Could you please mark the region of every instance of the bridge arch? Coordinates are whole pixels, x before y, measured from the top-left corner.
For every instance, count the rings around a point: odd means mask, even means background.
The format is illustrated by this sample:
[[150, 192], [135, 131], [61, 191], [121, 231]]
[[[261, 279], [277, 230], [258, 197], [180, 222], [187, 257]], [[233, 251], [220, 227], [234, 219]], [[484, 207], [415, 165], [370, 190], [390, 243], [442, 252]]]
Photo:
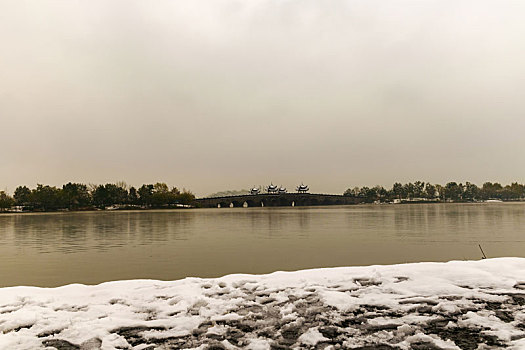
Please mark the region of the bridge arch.
[[244, 201], [236, 200], [235, 200], [231, 202], [230, 207], [239, 208], [239, 207], [243, 207]]

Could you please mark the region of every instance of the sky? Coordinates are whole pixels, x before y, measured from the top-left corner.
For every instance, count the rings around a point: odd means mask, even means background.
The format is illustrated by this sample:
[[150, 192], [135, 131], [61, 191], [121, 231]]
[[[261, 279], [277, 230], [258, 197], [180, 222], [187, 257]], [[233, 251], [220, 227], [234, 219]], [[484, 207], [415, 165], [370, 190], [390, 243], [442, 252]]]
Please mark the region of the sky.
[[0, 0], [0, 188], [12, 193], [18, 185], [49, 184], [59, 186], [66, 182], [103, 183], [123, 180], [134, 186], [161, 181], [203, 195], [224, 190], [245, 188], [272, 183], [292, 189], [303, 181], [316, 193], [341, 193], [349, 187], [382, 185], [419, 180], [437, 183], [472, 181], [525, 182], [525, 1], [453, 0], [207, 0], [105, 1]]

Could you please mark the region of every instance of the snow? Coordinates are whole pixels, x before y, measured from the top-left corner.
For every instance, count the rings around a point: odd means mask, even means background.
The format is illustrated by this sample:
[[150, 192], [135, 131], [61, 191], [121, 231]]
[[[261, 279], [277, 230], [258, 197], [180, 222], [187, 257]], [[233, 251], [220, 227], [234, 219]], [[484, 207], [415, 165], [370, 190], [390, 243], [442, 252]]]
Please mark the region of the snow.
[[302, 343], [303, 344], [311, 345], [315, 345], [320, 342], [330, 341], [330, 339], [323, 336], [319, 331], [317, 327], [314, 327], [309, 329], [298, 338], [298, 341]]
[[136, 280], [109, 282], [94, 286], [76, 284], [56, 288], [12, 287], [0, 289], [0, 349], [165, 349], [174, 348], [203, 349], [328, 349], [376, 347], [399, 349], [423, 348], [444, 349], [525, 348], [525, 258], [499, 258], [479, 261], [454, 261], [446, 263], [423, 263], [382, 266], [330, 268], [276, 273], [264, 275], [231, 275], [215, 279], [189, 278], [177, 281]]

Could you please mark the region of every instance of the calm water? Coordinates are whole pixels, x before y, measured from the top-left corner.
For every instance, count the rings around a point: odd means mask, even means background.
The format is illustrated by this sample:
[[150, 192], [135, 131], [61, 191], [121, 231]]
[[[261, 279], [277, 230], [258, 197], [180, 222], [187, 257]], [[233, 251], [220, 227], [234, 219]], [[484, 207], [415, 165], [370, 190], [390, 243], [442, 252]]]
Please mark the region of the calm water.
[[170, 280], [188, 276], [211, 277], [232, 273], [267, 273], [272, 271], [350, 265], [386, 264], [422, 261], [443, 261], [481, 258], [478, 242], [489, 257], [508, 256], [525, 256], [525, 203], [483, 204], [390, 205], [300, 208], [247, 208], [130, 212], [102, 212], [0, 215], [0, 286], [26, 285], [55, 286], [73, 283], [93, 284], [111, 280], [146, 278]]

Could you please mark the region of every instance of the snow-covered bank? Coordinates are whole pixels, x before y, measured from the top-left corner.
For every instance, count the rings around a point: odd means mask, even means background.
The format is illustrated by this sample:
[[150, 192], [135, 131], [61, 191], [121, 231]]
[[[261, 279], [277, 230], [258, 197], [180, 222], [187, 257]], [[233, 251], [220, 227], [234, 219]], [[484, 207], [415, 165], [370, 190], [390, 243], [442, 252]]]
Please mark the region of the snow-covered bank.
[[144, 280], [110, 282], [95, 286], [71, 285], [57, 288], [13, 287], [0, 289], [0, 349], [7, 349], [173, 349], [187, 348], [210, 349], [314, 349], [460, 349], [525, 348], [525, 258], [500, 258], [480, 261], [463, 261], [382, 266], [335, 268], [276, 273], [265, 275], [231, 275], [215, 279], [190, 278], [171, 282]]

